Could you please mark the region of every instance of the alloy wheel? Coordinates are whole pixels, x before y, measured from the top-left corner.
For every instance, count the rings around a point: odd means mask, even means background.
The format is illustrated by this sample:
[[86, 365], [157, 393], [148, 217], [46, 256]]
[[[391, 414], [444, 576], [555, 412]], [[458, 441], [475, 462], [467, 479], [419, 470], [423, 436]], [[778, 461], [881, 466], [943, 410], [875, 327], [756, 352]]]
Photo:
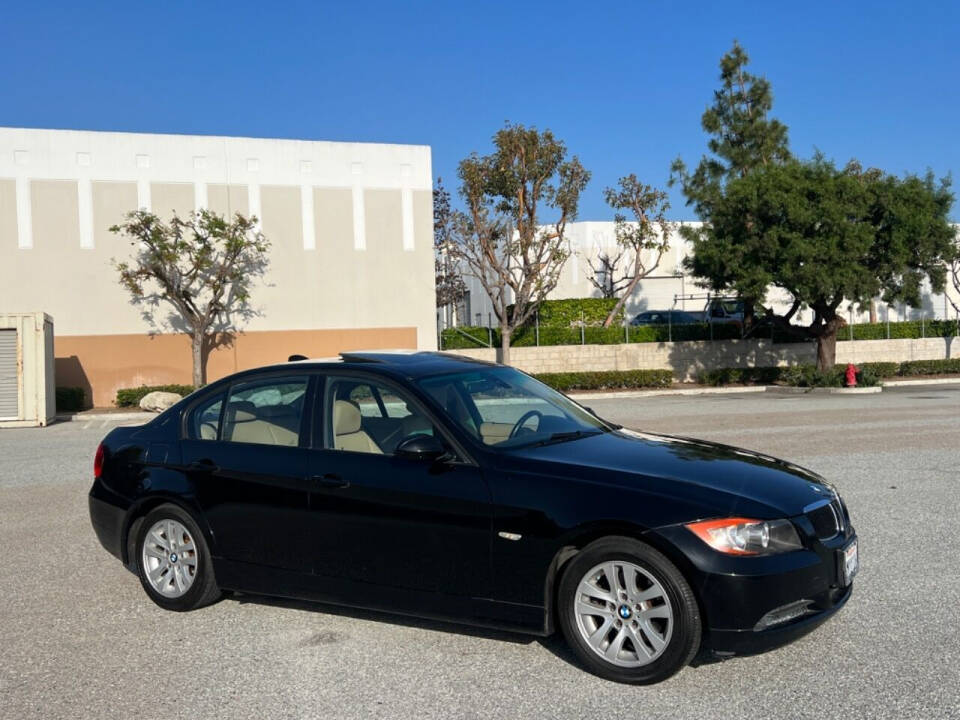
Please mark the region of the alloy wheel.
[[598, 564], [585, 574], [577, 586], [574, 607], [577, 628], [586, 644], [602, 659], [619, 667], [632, 668], [649, 664], [658, 658], [669, 645], [674, 625], [673, 612], [664, 587], [650, 572], [633, 563], [616, 560]]
[[199, 558], [196, 544], [188, 529], [181, 523], [173, 519], [161, 519], [152, 525], [144, 539], [142, 553], [142, 562], [146, 578], [152, 588], [158, 593], [167, 598], [179, 598], [189, 591], [197, 575]]

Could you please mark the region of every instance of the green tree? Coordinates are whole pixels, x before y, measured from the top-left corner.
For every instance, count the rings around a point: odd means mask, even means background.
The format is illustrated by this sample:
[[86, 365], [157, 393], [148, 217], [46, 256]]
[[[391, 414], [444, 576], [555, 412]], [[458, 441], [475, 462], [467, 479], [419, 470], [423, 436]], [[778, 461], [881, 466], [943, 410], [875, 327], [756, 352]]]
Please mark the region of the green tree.
[[[242, 322], [258, 313], [250, 304], [252, 283], [267, 270], [269, 243], [259, 230], [257, 219], [236, 214], [231, 222], [208, 210], [200, 210], [185, 218], [175, 216], [166, 224], [152, 213], [139, 210], [128, 214], [123, 222], [110, 228], [111, 232], [129, 237], [135, 252], [131, 260], [113, 263], [122, 284], [129, 292], [133, 303], [143, 307], [143, 315], [154, 328], [165, 327], [187, 334], [191, 340], [194, 386], [198, 387], [206, 383], [206, 361], [210, 350], [219, 345], [229, 343]], [[158, 318], [161, 306], [172, 311], [164, 318]]]
[[[714, 91], [713, 103], [702, 113], [701, 126], [709, 136], [708, 145], [709, 154], [703, 156], [692, 174], [680, 157], [673, 162], [670, 182], [671, 186], [679, 183], [687, 201], [704, 223], [702, 227], [683, 226], [679, 232], [690, 242], [717, 244], [722, 240], [714, 236], [711, 224], [717, 204], [723, 199], [726, 187], [730, 181], [744, 177], [757, 169], [784, 162], [790, 158], [787, 127], [770, 115], [773, 103], [772, 87], [767, 79], [748, 72], [749, 56], [735, 40], [732, 49], [720, 60], [720, 87]], [[684, 265], [694, 276], [707, 279], [712, 290], [719, 290], [728, 285], [733, 273], [737, 271], [734, 247], [718, 248], [718, 252], [688, 257]], [[750, 320], [755, 298], [745, 296], [746, 314]], [[738, 238], [723, 238], [723, 242], [735, 246]]]
[[[841, 170], [819, 156], [810, 161], [795, 160], [764, 166], [729, 182], [711, 210], [711, 232], [694, 239], [693, 251], [702, 267], [719, 269], [707, 278], [715, 288], [762, 300], [770, 286], [785, 290], [793, 299], [791, 308], [780, 317], [769, 311], [771, 321], [817, 342], [817, 367], [823, 371], [834, 366], [837, 333], [843, 322], [837, 311], [844, 300], [864, 305], [879, 294], [886, 301], [919, 306], [925, 279], [936, 293], [944, 289], [948, 264], [955, 256], [954, 231], [947, 218], [953, 199], [947, 178], [937, 183], [931, 174], [899, 178], [875, 169], [865, 171], [854, 161]], [[813, 311], [813, 321], [803, 328], [791, 324], [799, 309], [806, 306]]]
[[[453, 254], [469, 274], [477, 278], [490, 298], [501, 329], [501, 363], [509, 364], [511, 333], [531, 317], [538, 304], [556, 287], [559, 275], [569, 255], [565, 233], [567, 223], [576, 218], [579, 200], [590, 176], [576, 156], [567, 159], [567, 147], [548, 130], [540, 131], [517, 124], [504, 127], [493, 136], [494, 152], [489, 155], [472, 154], [459, 164], [460, 194], [466, 206], [466, 211], [456, 213]], [[546, 223], [540, 215], [545, 212], [551, 215]]]
[[[608, 298], [618, 297], [617, 302], [604, 320], [603, 327], [609, 327], [618, 316], [640, 282], [656, 270], [668, 248], [673, 224], [666, 220], [666, 213], [670, 206], [665, 192], [639, 181], [635, 174], [620, 178], [617, 188], [606, 188], [604, 194], [606, 201], [615, 211], [617, 247], [616, 254], [604, 253], [599, 256], [597, 268], [589, 258], [588, 264], [593, 272], [589, 280]], [[632, 220], [628, 220], [625, 211], [632, 213]]]

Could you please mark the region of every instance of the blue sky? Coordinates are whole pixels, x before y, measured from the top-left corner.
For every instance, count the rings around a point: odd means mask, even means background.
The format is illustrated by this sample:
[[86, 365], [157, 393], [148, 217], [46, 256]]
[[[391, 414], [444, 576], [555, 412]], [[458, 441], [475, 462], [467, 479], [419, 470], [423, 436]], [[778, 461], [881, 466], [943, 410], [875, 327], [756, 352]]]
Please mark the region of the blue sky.
[[[770, 78], [775, 94], [774, 114], [789, 126], [792, 150], [808, 157], [816, 147], [840, 162], [852, 157], [894, 173], [933, 171], [940, 176], [960, 168], [958, 71], [960, 67], [960, 4], [869, 2], [509, 2], [505, 3], [415, 2], [128, 2], [122, 3], [9, 3], [0, 26], [0, 125], [429, 144], [433, 149], [434, 173], [454, 187], [457, 162], [471, 151], [489, 152], [491, 135], [507, 120], [552, 129], [594, 174], [581, 206], [581, 219], [611, 219], [601, 190], [632, 171], [647, 183], [665, 185], [671, 160], [679, 154], [693, 164], [706, 149], [698, 120], [717, 84], [717, 61], [737, 37], [751, 55], [753, 70]], [[675, 190], [671, 216], [679, 220], [694, 217]]]

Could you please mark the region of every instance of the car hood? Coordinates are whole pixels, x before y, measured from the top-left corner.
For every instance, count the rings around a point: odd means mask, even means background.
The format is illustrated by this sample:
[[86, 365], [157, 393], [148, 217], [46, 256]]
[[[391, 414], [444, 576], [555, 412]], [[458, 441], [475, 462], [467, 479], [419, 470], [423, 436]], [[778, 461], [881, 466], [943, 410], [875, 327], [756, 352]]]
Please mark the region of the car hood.
[[833, 496], [834, 490], [822, 477], [813, 472], [788, 462], [755, 452], [701, 440], [621, 429], [571, 441], [517, 450], [515, 455], [542, 463], [551, 463], [557, 473], [695, 501], [699, 506], [715, 506], [718, 513], [749, 512], [769, 518], [800, 515], [807, 505]]

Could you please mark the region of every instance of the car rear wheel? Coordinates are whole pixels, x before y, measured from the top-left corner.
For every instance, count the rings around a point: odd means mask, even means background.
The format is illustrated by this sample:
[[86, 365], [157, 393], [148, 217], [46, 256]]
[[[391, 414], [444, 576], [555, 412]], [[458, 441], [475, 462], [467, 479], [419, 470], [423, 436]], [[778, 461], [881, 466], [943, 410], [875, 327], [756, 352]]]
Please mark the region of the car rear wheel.
[[677, 568], [662, 554], [644, 543], [625, 537], [610, 537], [593, 542], [572, 559], [564, 570], [559, 589], [558, 606], [561, 626], [568, 643], [586, 667], [599, 676], [615, 681], [636, 684], [652, 684], [670, 677], [690, 662], [700, 647], [701, 623], [698, 607], [690, 587]]
[[221, 594], [216, 584], [206, 543], [201, 532], [189, 514], [175, 505], [165, 504], [151, 511], [140, 525], [136, 546], [137, 569], [143, 588], [154, 602], [165, 609], [176, 611], [193, 610], [215, 602]]

